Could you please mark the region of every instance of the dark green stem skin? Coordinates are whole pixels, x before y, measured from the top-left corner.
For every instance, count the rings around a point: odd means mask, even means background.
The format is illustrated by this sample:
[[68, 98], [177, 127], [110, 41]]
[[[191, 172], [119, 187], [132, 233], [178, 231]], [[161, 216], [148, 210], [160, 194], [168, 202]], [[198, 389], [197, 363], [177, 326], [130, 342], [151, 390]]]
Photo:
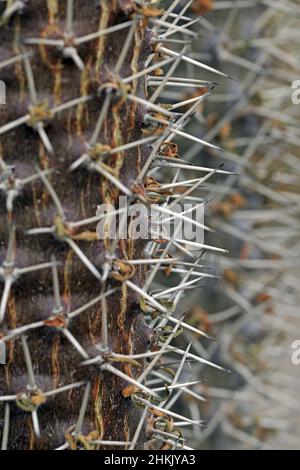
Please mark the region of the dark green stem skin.
[[[51, 267], [21, 275], [13, 284], [8, 301], [4, 322], [0, 325], [0, 336], [4, 336], [16, 328], [39, 321], [46, 321], [44, 326], [27, 332], [26, 336], [32, 359], [36, 386], [42, 393], [83, 380], [92, 384], [87, 408], [79, 434], [84, 437], [80, 441], [69, 436], [76, 426], [85, 388], [81, 386], [50, 397], [37, 409], [42, 437], [37, 438], [34, 433], [31, 414], [14, 401], [10, 402], [10, 423], [7, 449], [52, 449], [62, 445], [67, 440], [72, 448], [101, 448], [90, 443], [90, 437], [106, 440], [131, 441], [143, 410], [135, 406], [130, 396], [124, 397], [122, 392], [129, 384], [108, 372], [103, 373], [99, 366], [79, 367], [83, 358], [62, 332], [66, 326], [91, 358], [100, 354], [102, 306], [100, 301], [68, 322], [65, 315], [99, 296], [102, 287], [60, 234], [27, 235], [26, 230], [42, 227], [50, 227], [61, 222], [57, 218], [57, 209], [44, 183], [39, 178], [23, 187], [15, 198], [12, 212], [7, 211], [5, 190], [0, 193], [0, 265], [5, 260], [9, 235], [15, 226], [14, 265], [19, 268], [50, 262], [53, 254], [59, 263], [58, 270], [61, 303], [63, 308], [58, 317], [55, 309]], [[43, 105], [44, 111], [81, 96], [93, 95], [93, 100], [73, 106], [44, 120], [44, 127], [54, 150], [53, 154], [46, 150], [36, 130], [28, 125], [21, 125], [1, 135], [0, 157], [11, 172], [10, 179], [17, 178], [21, 179], [37, 173], [37, 166], [42, 170], [53, 169], [47, 177], [57, 194], [65, 214], [64, 229], [68, 230], [67, 222], [82, 220], [96, 215], [97, 206], [104, 202], [117, 204], [119, 191], [116, 187], [98, 173], [81, 166], [74, 171], [69, 171], [70, 165], [86, 151], [107, 92], [108, 83], [117, 81], [113, 71], [129, 29], [122, 30], [85, 43], [78, 47], [78, 53], [86, 66], [81, 71], [71, 59], [65, 59], [61, 50], [51, 46], [32, 45], [30, 61], [35, 82], [38, 103]], [[60, 39], [64, 37], [66, 1], [56, 0], [34, 0], [27, 3], [21, 15], [17, 13], [0, 27], [0, 62], [23, 52], [26, 38]], [[108, 345], [110, 350], [121, 354], [140, 353], [147, 351], [151, 337], [139, 305], [139, 296], [118, 281], [108, 279], [106, 289], [119, 286], [119, 292], [107, 298], [106, 305], [108, 320]], [[98, 140], [99, 144], [115, 147], [141, 138], [144, 107], [122, 99], [113, 92], [111, 104]], [[99, 2], [92, 0], [75, 0], [73, 36], [82, 36], [127, 20], [135, 4], [131, 0]], [[26, 114], [33, 103], [30, 95], [23, 61], [19, 61], [0, 70], [7, 89], [7, 105], [1, 106], [0, 127]], [[28, 377], [20, 336], [7, 343], [7, 365], [0, 367], [0, 395], [18, 395], [27, 391]], [[146, 145], [102, 159], [125, 186], [130, 188], [151, 151]], [[123, 78], [144, 68], [144, 61], [151, 51], [151, 34], [141, 21], [137, 26], [133, 42], [120, 73]], [[95, 233], [95, 223], [68, 234], [101, 273], [106, 254], [112, 242], [90, 241], [86, 232]], [[117, 246], [116, 257], [123, 259], [143, 258], [144, 241], [135, 242], [126, 239]], [[145, 81], [144, 77], [132, 83], [131, 92], [145, 99]], [[113, 363], [113, 366], [134, 377], [142, 371], [127, 363]], [[131, 281], [142, 287], [146, 276], [145, 268], [138, 267]], [[3, 432], [4, 405], [0, 404], [0, 439]], [[142, 448], [145, 435], [143, 430], [137, 448]], [[1, 175], [2, 180], [10, 178], [4, 170]], [[0, 298], [5, 283], [0, 283]]]

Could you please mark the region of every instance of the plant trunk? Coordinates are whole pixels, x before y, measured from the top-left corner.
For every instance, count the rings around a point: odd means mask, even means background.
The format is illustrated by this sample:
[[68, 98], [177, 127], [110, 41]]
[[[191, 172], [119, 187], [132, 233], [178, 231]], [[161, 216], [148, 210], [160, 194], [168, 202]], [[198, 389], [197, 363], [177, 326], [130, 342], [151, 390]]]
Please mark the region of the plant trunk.
[[[125, 99], [114, 70], [131, 27], [87, 41], [76, 48], [85, 67], [81, 69], [68, 54], [67, 47], [74, 47], [73, 37], [81, 37], [128, 20], [135, 3], [131, 0], [109, 0], [97, 1], [75, 0], [74, 5], [73, 35], [66, 36], [66, 1], [54, 0], [25, 1], [23, 11], [17, 11], [0, 26], [0, 63], [31, 50], [29, 58], [20, 58], [0, 71], [7, 90], [6, 106], [2, 106], [0, 127], [30, 113], [30, 120], [1, 134], [2, 183], [6, 185], [1, 194], [1, 235], [0, 260], [2, 267], [3, 298], [10, 278], [12, 283], [0, 331], [2, 338], [11, 333], [16, 335], [7, 341], [7, 364], [0, 367], [0, 395], [17, 395], [8, 405], [0, 404], [2, 435], [4, 431], [3, 412], [10, 413], [7, 449], [53, 449], [67, 443], [69, 449], [105, 447], [93, 444], [94, 440], [130, 441], [133, 437], [143, 410], [135, 406], [130, 396], [129, 384], [115, 375], [101, 370], [101, 365], [81, 366], [83, 360], [99, 355], [99, 347], [103, 346], [102, 315], [104, 308], [107, 312], [108, 334], [108, 350], [121, 354], [142, 353], [148, 349], [151, 333], [145, 323], [139, 303], [139, 296], [122, 283], [122, 273], [102, 283], [73, 248], [75, 243], [102, 276], [106, 258], [113, 246], [113, 240], [99, 241], [96, 236], [95, 223], [74, 228], [68, 224], [95, 216], [99, 204], [108, 203], [118, 207], [119, 190], [114, 184], [87, 165], [80, 165], [72, 172], [69, 167], [84, 154], [89, 153], [89, 162], [94, 162], [104, 150], [138, 140], [142, 137], [142, 124], [145, 108]], [[149, 154], [148, 146], [140, 146], [102, 159], [106, 169], [126, 187], [131, 188]], [[145, 60], [151, 51], [151, 35], [144, 22], [138, 19], [129, 50], [118, 74], [124, 78], [143, 69]], [[113, 253], [117, 259], [143, 258], [144, 241], [122, 240]], [[112, 98], [95, 146], [90, 146], [94, 130], [108, 93]], [[142, 372], [134, 364], [113, 362], [113, 366], [134, 378]], [[117, 292], [87, 307], [78, 315], [67, 317], [70, 313], [96, 299], [104, 292], [118, 286]], [[64, 40], [65, 49], [43, 44], [29, 44], [28, 38]], [[145, 98], [145, 84], [143, 78], [132, 81], [130, 93]], [[130, 280], [138, 286], [143, 286], [146, 270], [139, 266]], [[92, 96], [91, 100], [79, 102], [58, 112], [52, 112], [58, 106], [84, 96]], [[27, 329], [23, 334], [17, 334], [16, 329], [42, 321], [42, 326]], [[21, 274], [17, 269], [44, 264], [50, 265]], [[52, 233], [31, 233], [27, 230], [52, 227]], [[37, 178], [24, 185], [18, 185], [18, 181], [35, 174]], [[64, 213], [60, 212], [50, 188], [55, 191]], [[30, 82], [30, 68], [36, 89], [36, 100]], [[143, 430], [137, 447], [141, 448], [146, 438]], [[37, 415], [41, 436], [37, 436], [35, 420]], [[30, 362], [27, 347], [30, 353], [33, 374], [30, 378]], [[75, 385], [64, 391], [57, 390], [71, 384]], [[88, 400], [86, 407], [82, 405], [85, 393]], [[83, 380], [84, 385], [74, 386]]]

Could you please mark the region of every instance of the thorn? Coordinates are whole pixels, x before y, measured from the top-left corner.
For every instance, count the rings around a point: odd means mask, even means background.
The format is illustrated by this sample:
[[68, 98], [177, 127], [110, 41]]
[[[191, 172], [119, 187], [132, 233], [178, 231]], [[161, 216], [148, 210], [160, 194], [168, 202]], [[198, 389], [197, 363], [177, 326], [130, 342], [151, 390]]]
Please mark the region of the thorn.
[[152, 136], [145, 138], [137, 141], [128, 143], [118, 147], [114, 148], [110, 151], [109, 150], [108, 155], [112, 155], [117, 153], [126, 151], [133, 148], [147, 144], [154, 141], [155, 140], [157, 140], [157, 136]]
[[24, 43], [30, 45], [38, 45], [53, 46], [59, 48], [63, 48], [64, 46], [64, 41], [62, 40], [57, 40], [45, 38], [26, 38], [28, 39], [24, 39]]
[[47, 234], [51, 234], [55, 233], [55, 227], [40, 227], [42, 228], [37, 228], [26, 230], [25, 233], [27, 235], [36, 235]]
[[16, 0], [11, 4], [7, 6], [0, 20], [0, 25], [2, 25], [3, 20], [7, 20], [16, 13], [19, 13], [24, 9], [25, 5], [23, 1]]
[[189, 9], [192, 4], [194, 0], [189, 0], [183, 7], [179, 13], [176, 17], [172, 24], [174, 25], [178, 24], [178, 23], [182, 18], [187, 10]]
[[0, 70], [5, 67], [9, 66], [15, 63], [23, 60], [25, 55], [32, 56], [32, 52], [26, 52], [22, 54], [19, 54], [3, 61], [0, 64]]
[[[184, 274], [188, 272], [190, 272], [190, 277], [191, 276], [197, 276], [202, 279], [202, 278], [206, 277], [207, 278], [211, 278], [216, 279], [220, 278], [220, 276], [204, 273], [196, 271], [193, 271], [191, 272], [187, 270], [182, 269], [178, 268], [172, 268], [172, 273], [177, 273]], [[160, 267], [160, 270], [164, 270], [165, 269], [164, 267]], [[195, 283], [195, 280], [194, 281]]]
[[174, 72], [181, 61], [184, 54], [187, 50], [187, 46], [184, 46], [180, 53], [179, 52], [178, 56], [174, 56], [174, 62], [170, 67], [167, 73], [162, 81], [160, 85], [153, 94], [150, 99], [151, 102], [153, 102], [157, 99], [164, 87], [170, 76], [172, 76], [173, 72]]
[[74, 41], [75, 45], [80, 45], [86, 42], [91, 41], [107, 34], [113, 33], [129, 27], [133, 25], [133, 20], [131, 20], [124, 23], [118, 24], [105, 29], [103, 29], [94, 33], [80, 37], [76, 38], [75, 39]]
[[2, 435], [1, 450], [7, 450], [9, 436], [10, 422], [10, 407], [9, 403], [6, 403], [5, 405], [4, 416], [4, 422]]
[[80, 434], [84, 421], [85, 416], [87, 409], [90, 396], [91, 388], [91, 384], [92, 383], [88, 382], [85, 389], [80, 410], [78, 419], [74, 430], [75, 434]]
[[15, 254], [16, 234], [16, 227], [12, 225], [9, 236], [7, 251], [4, 263], [3, 262], [3, 267], [6, 268], [12, 268], [13, 264], [14, 264]]
[[156, 294], [153, 294], [153, 298], [159, 298], [164, 297], [171, 293], [177, 292], [179, 290], [186, 290], [184, 289], [188, 286], [190, 286], [202, 280], [203, 276], [183, 284], [182, 286], [180, 283], [180, 285], [164, 290], [163, 291]]
[[17, 395], [9, 395], [7, 396], [0, 396], [0, 403], [12, 401], [15, 401], [17, 397]]
[[198, 171], [207, 172], [214, 172], [218, 174], [233, 175], [234, 173], [227, 171], [219, 170], [215, 170], [211, 168], [205, 167], [196, 166], [192, 165], [171, 163], [167, 162], [163, 161], [165, 162], [158, 162], [157, 161], [156, 166], [163, 166], [173, 168], [178, 168], [182, 169]]
[[[159, 436], [161, 435], [170, 438], [179, 442], [187, 442], [187, 440], [183, 438], [183, 437], [176, 434], [169, 433], [161, 430], [159, 429], [154, 428], [150, 428], [150, 430], [153, 434], [157, 434]], [[164, 441], [167, 442], [169, 441]]]
[[36, 169], [39, 176], [43, 182], [47, 189], [50, 195], [58, 213], [58, 214], [61, 218], [63, 221], [65, 219], [64, 212], [63, 208], [59, 199], [53, 187], [42, 171], [36, 165]]
[[37, 410], [33, 410], [31, 414], [32, 418], [33, 429], [36, 437], [39, 438], [41, 436], [39, 423], [38, 414]]
[[[182, 33], [185, 33], [185, 30], [191, 26], [192, 26], [197, 23], [201, 20], [201, 17], [190, 21], [182, 26]], [[158, 37], [160, 38], [164, 41], [166, 39], [170, 36], [174, 34], [175, 34], [176, 31], [169, 31], [167, 32], [162, 34]]]
[[[184, 21], [191, 21], [193, 20], [189, 17], [185, 16], [181, 16], [181, 18], [180, 19]], [[172, 18], [176, 18], [179, 16], [175, 13], [171, 13], [167, 16], [170, 16]]]
[[[183, 55], [182, 60], [193, 65], [208, 71], [227, 78], [232, 78], [228, 76], [228, 75], [202, 63]], [[164, 47], [160, 47], [160, 49], [159, 50], [167, 55], [177, 57], [181, 55], [179, 53], [168, 49]]]
[[103, 166], [101, 162], [96, 163], [98, 164], [92, 163], [90, 163], [89, 166], [90, 168], [99, 173], [110, 181], [119, 189], [125, 194], [129, 197], [132, 196], [132, 192], [124, 185], [113, 175], [106, 170]]
[[49, 153], [52, 155], [54, 154], [54, 150], [46, 132], [44, 128], [44, 126], [42, 122], [37, 122], [36, 127], [36, 128], [41, 139], [48, 153]]
[[87, 383], [83, 381], [79, 382], [78, 382], [63, 386], [50, 391], [44, 393], [45, 396], [47, 397], [54, 396], [57, 394], [62, 393], [67, 391], [72, 390], [76, 388], [79, 388], [85, 385]]
[[159, 113], [164, 114], [167, 116], [172, 117], [174, 116], [173, 113], [161, 107], [139, 97], [127, 93], [126, 98], [130, 100], [141, 104], [147, 107], [148, 108], [153, 110]]
[[67, 237], [63, 239], [69, 244], [69, 245], [77, 255], [90, 272], [95, 276], [98, 281], [99, 281], [103, 280], [99, 272], [96, 268], [81, 250], [75, 242], [70, 238]]
[[57, 314], [62, 312], [63, 308], [61, 303], [60, 294], [59, 282], [57, 266], [56, 259], [54, 255], [51, 257], [52, 265], [52, 279], [54, 295], [54, 305], [53, 314]]
[[[197, 178], [195, 179], [189, 180], [185, 180], [177, 182], [178, 183], [173, 182], [169, 184], [163, 184], [160, 186], [160, 190], [164, 191], [168, 189], [185, 186], [187, 186], [191, 184], [196, 183], [200, 181], [202, 182], [202, 178]], [[203, 199], [202, 201], [204, 201]]]
[[144, 426], [145, 421], [146, 423], [146, 418], [148, 411], [149, 407], [147, 406], [146, 406], [142, 414], [137, 427], [131, 444], [129, 448], [130, 451], [135, 449], [135, 447], [137, 443], [141, 432]]
[[35, 381], [34, 370], [33, 368], [31, 356], [26, 337], [22, 334], [21, 338], [23, 350], [28, 376], [28, 386], [30, 390], [35, 390], [37, 387]]
[[74, 47], [65, 47], [63, 50], [63, 56], [66, 58], [71, 58], [75, 64], [79, 69], [79, 70], [83, 70], [85, 67], [85, 65], [78, 53], [76, 48]]
[[[168, 387], [176, 387], [177, 382], [179, 379], [185, 364], [187, 359], [188, 354], [192, 344], [192, 342], [190, 342], [187, 347], [185, 353], [182, 358], [181, 362], [171, 383]], [[167, 399], [164, 403], [166, 403]], [[184, 387], [186, 386], [184, 385], [183, 385]]]
[[[200, 207], [204, 207], [204, 203], [202, 200], [200, 204], [197, 204], [192, 207], [191, 208], [181, 212], [181, 215], [185, 215], [190, 214], [193, 212], [197, 211]], [[162, 220], [162, 223], [164, 223], [176, 220], [176, 216], [171, 216], [173, 217], [169, 217]], [[209, 231], [214, 231], [211, 229], [209, 229]], [[168, 206], [171, 207], [171, 205]]]
[[[181, 321], [181, 324], [182, 327], [188, 330], [201, 336], [203, 336], [212, 341], [217, 341], [217, 339], [198, 329], [187, 323]], [[177, 319], [169, 315], [166, 315], [165, 318], [172, 323], [178, 324], [180, 321], [180, 320]]]
[[165, 43], [163, 44], [167, 43], [176, 44], [188, 45], [192, 42], [189, 40], [172, 39], [168, 39], [158, 38], [156, 40], [155, 38], [152, 42], [155, 44], [160, 43], [158, 44]]
[[[228, 250], [220, 249], [222, 248], [215, 247], [208, 245], [190, 241], [178, 239], [175, 239], [176, 242], [181, 244], [188, 245], [192, 246], [197, 247], [200, 249], [204, 249], [209, 251], [213, 251], [227, 254], [228, 252]], [[166, 238], [167, 240], [171, 240], [172, 239]]]
[[72, 228], [77, 228], [86, 225], [92, 224], [98, 222], [103, 219], [104, 219], [108, 216], [114, 216], [119, 215], [123, 213], [127, 210], [126, 208], [122, 208], [114, 211], [108, 212], [105, 214], [100, 214], [100, 215], [85, 219], [77, 221], [78, 222], [69, 222], [68, 225]]
[[104, 282], [101, 289], [102, 298], [101, 299], [101, 350], [103, 351], [107, 351], [108, 349], [108, 321], [107, 308], [107, 304], [105, 295], [106, 289], [106, 283]]
[[176, 59], [172, 57], [164, 60], [160, 62], [153, 64], [153, 65], [146, 68], [145, 69], [130, 76], [122, 79], [123, 84], [127, 84], [143, 76], [151, 73], [151, 72], [171, 63]]
[[89, 356], [87, 353], [83, 348], [78, 341], [73, 335], [67, 328], [61, 328], [62, 333], [64, 334], [69, 341], [83, 358], [86, 360], [90, 359], [89, 358]]
[[[205, 225], [198, 222], [190, 218], [179, 213], [176, 213], [166, 208], [156, 205], [154, 205], [153, 210], [156, 211], [167, 214], [172, 215], [175, 219], [179, 219], [190, 224], [194, 225], [199, 228], [211, 232], [211, 229]], [[161, 222], [164, 223], [164, 221]]]
[[[217, 146], [198, 138], [192, 135], [186, 133], [178, 129], [178, 127], [169, 123], [169, 122], [162, 119], [154, 118], [152, 116], [148, 115], [144, 117], [146, 118], [144, 119], [151, 121], [156, 122], [163, 125], [167, 125], [171, 132], [187, 139], [201, 144], [217, 150], [222, 150], [221, 148]], [[196, 168], [191, 166], [190, 168]], [[167, 166], [169, 165], [164, 165]]]
[[138, 286], [137, 286], [130, 281], [126, 279], [125, 283], [127, 286], [133, 290], [138, 293], [144, 298], [150, 302], [152, 306], [153, 306], [160, 311], [164, 313], [168, 313], [168, 310], [164, 307], [151, 296], [148, 294]]
[[93, 96], [91, 95], [86, 95], [74, 99], [62, 104], [55, 107], [51, 110], [52, 114], [56, 114], [72, 107], [80, 104], [85, 103], [93, 99]]
[[[160, 351], [149, 351], [151, 352], [147, 352], [139, 354], [123, 355], [124, 354], [113, 353], [113, 352], [109, 354], [109, 357], [111, 357], [115, 359], [120, 359], [120, 362], [125, 362], [123, 361], [127, 359], [132, 360], [130, 359], [136, 360], [149, 358], [158, 355], [162, 354], [161, 353]], [[164, 351], [164, 353], [167, 353], [167, 351]]]
[[201, 426], [203, 425], [203, 421], [195, 421], [173, 412], [169, 410], [167, 410], [151, 403], [143, 398], [139, 396], [136, 399], [149, 406], [150, 409], [153, 409], [158, 411], [164, 414], [164, 415], [168, 415], [174, 418], [176, 418], [192, 424], [194, 425]]
[[90, 443], [94, 445], [109, 446], [125, 446], [125, 447], [132, 444], [132, 442], [130, 441], [112, 441], [98, 440], [94, 440]]
[[20, 126], [21, 125], [26, 124], [26, 122], [30, 119], [30, 115], [28, 114], [25, 115], [0, 127], [0, 135], [4, 134], [9, 131]]
[[33, 105], [36, 105], [38, 101], [37, 96], [36, 88], [32, 69], [28, 54], [24, 54], [23, 56], [23, 60], [25, 68], [25, 71], [27, 82], [28, 87], [31, 101]]
[[182, 317], [178, 322], [178, 323], [173, 330], [173, 333], [169, 335], [168, 339], [165, 341], [159, 352], [161, 354], [157, 354], [147, 367], [144, 370], [139, 377], [138, 380], [140, 382], [144, 380], [152, 370], [155, 366], [159, 360], [161, 356], [167, 349], [167, 347], [173, 339], [179, 329], [181, 325], [181, 321], [182, 321], [184, 317]]
[[119, 289], [117, 286], [117, 288], [111, 289], [106, 291], [104, 296], [103, 293], [94, 299], [75, 310], [67, 314], [68, 319], [70, 319], [74, 318], [82, 313], [99, 302], [104, 297], [108, 297], [113, 294], [120, 290]]
[[81, 156], [71, 164], [68, 171], [70, 172], [74, 171], [78, 168], [83, 164], [89, 162], [90, 158], [89, 155], [85, 154], [84, 154]]
[[137, 24], [137, 18], [134, 18], [133, 22], [129, 30], [122, 49], [118, 58], [117, 64], [115, 65], [115, 69], [114, 69], [116, 74], [120, 74], [119, 73], [123, 65], [128, 53], [133, 39]]
[[157, 26], [162, 26], [168, 29], [169, 30], [167, 31], [172, 30], [175, 32], [180, 32], [180, 33], [184, 32], [185, 34], [190, 36], [194, 38], [197, 37], [197, 34], [183, 27], [185, 26], [177, 26], [177, 25], [173, 23], [169, 23], [161, 19], [155, 18], [156, 19], [152, 18], [151, 17], [150, 22]]
[[[206, 86], [204, 85], [197, 85], [193, 83], [183, 82], [182, 83], [180, 82], [169, 81], [164, 83], [164, 87], [178, 87], [189, 88], [189, 87], [194, 89], [197, 88], [206, 88]], [[148, 79], [147, 86], [150, 87], [157, 87], [161, 85], [160, 81], [158, 80], [151, 80], [151, 78]], [[199, 99], [199, 97], [196, 98]]]
[[112, 94], [108, 93], [101, 108], [100, 114], [95, 127], [90, 143], [91, 147], [95, 146], [99, 137], [105, 118], [108, 112], [108, 109], [110, 105], [111, 101], [111, 95]]
[[10, 293], [10, 291], [13, 281], [11, 277], [5, 279], [4, 288], [2, 295], [0, 307], [0, 323], [2, 323], [3, 322], [6, 311], [8, 301]]
[[[190, 353], [188, 353], [188, 357], [194, 359], [198, 362], [204, 364], [222, 371], [230, 373], [230, 371], [218, 365], [207, 360]], [[172, 346], [168, 346], [169, 351], [173, 351], [181, 355], [186, 353], [183, 351], [177, 348]]]
[[107, 371], [121, 378], [127, 382], [135, 386], [145, 392], [151, 396], [153, 396], [159, 398], [158, 394], [150, 389], [144, 385], [140, 383], [133, 378], [128, 376], [124, 373], [118, 369], [117, 369], [109, 364], [106, 363], [101, 366], [101, 370]]
[[177, 262], [175, 261], [180, 261], [180, 259], [178, 258], [162, 258], [164, 259], [158, 258], [154, 258], [150, 259], [126, 260], [126, 263], [134, 265], [147, 264], [158, 264], [156, 263], [163, 264], [173, 264]]
[[74, 0], [67, 0], [66, 22], [66, 33], [68, 36], [72, 36], [73, 34], [73, 26], [74, 8]]
[[[171, 4], [168, 8], [164, 13], [161, 19], [165, 21], [172, 13], [180, 2], [182, 0], [173, 0]], [[176, 15], [177, 17], [177, 14]]]
[[[194, 86], [198, 85], [207, 86], [215, 86], [220, 85], [216, 82], [213, 82], [205, 80], [202, 80], [190, 78], [175, 77], [169, 76], [167, 81], [171, 82], [182, 83], [182, 84], [187, 83], [194, 84]], [[148, 76], [148, 80], [153, 81], [161, 81], [165, 79], [167, 77], [163, 76], [159, 76], [159, 77], [154, 76], [150, 76], [149, 78]], [[192, 99], [195, 101], [197, 101], [200, 97], [198, 96]]]
[[45, 262], [47, 263], [42, 263], [35, 265], [22, 268], [17, 268], [15, 269], [16, 273], [17, 276], [31, 272], [49, 268], [49, 267], [53, 268], [54, 265], [56, 265], [57, 266], [61, 264], [57, 262], [55, 264], [53, 262]]

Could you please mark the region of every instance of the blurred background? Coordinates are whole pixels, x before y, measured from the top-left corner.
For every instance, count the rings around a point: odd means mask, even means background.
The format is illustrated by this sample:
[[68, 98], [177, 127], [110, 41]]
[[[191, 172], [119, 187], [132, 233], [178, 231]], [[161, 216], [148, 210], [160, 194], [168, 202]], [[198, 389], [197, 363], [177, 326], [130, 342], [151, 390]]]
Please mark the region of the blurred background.
[[[230, 250], [228, 255], [205, 254], [203, 261], [218, 278], [206, 280], [201, 288], [189, 291], [183, 306], [191, 305], [191, 297], [196, 301], [196, 307], [189, 313], [189, 321], [196, 327], [217, 338], [216, 342], [203, 340], [187, 331], [178, 339], [179, 345], [187, 339], [191, 341], [194, 352], [231, 370], [230, 375], [193, 363], [193, 378], [207, 381], [193, 389], [197, 396], [182, 394], [178, 402], [178, 409], [186, 405], [193, 420], [206, 420], [207, 429], [187, 426], [184, 435], [194, 448], [225, 449], [300, 449], [300, 365], [293, 363], [293, 342], [300, 339], [299, 295], [300, 289], [300, 240], [299, 236], [300, 182], [300, 131], [299, 127], [300, 105], [292, 102], [293, 82], [300, 79], [300, 2], [293, 0], [188, 0], [177, 2], [174, 13], [181, 14], [178, 26], [199, 19], [189, 29], [198, 33], [188, 46], [188, 56], [228, 74], [231, 78], [224, 78], [183, 61], [173, 73], [179, 80], [166, 86], [160, 96], [160, 102], [171, 103], [201, 96], [205, 97], [187, 128], [187, 132], [221, 147], [221, 151], [176, 138], [180, 157], [194, 164], [216, 168], [221, 164], [234, 175], [215, 175], [197, 190], [197, 196], [206, 200], [205, 223], [216, 231], [207, 235], [204, 242]], [[197, 172], [181, 170], [181, 180], [191, 180], [198, 177]], [[181, 52], [183, 45], [165, 41], [164, 47]], [[165, 168], [164, 181], [172, 181], [173, 172]], [[172, 38], [192, 39], [183, 32]], [[180, 81], [180, 77], [193, 77], [194, 82]], [[214, 83], [198, 85], [196, 80], [206, 80]], [[174, 2], [168, 1], [160, 4], [166, 8]]]

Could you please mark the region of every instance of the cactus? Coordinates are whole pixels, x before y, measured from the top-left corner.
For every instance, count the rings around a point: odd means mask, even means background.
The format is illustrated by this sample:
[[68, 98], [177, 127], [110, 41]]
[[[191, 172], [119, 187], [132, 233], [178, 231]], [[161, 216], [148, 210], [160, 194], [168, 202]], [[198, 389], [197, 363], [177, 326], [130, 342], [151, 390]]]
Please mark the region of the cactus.
[[[187, 376], [186, 365], [194, 360], [222, 371], [223, 367], [190, 352], [191, 344], [170, 343], [182, 331], [210, 340], [209, 335], [186, 322], [181, 305], [184, 292], [209, 275], [200, 263], [204, 250], [225, 253], [223, 249], [200, 243], [195, 245], [198, 251], [189, 252], [189, 243], [173, 236], [166, 240], [151, 235], [151, 240], [107, 236], [101, 239], [96, 226], [106, 217], [96, 209], [102, 204], [107, 204], [120, 229], [133, 219], [119, 207], [119, 195], [126, 196], [130, 207], [137, 201], [149, 206], [153, 201], [164, 216], [182, 222], [188, 216], [173, 212], [174, 202], [193, 199], [192, 192], [217, 173], [229, 174], [223, 169], [197, 165], [194, 170], [203, 174], [192, 188], [181, 192], [178, 177], [185, 163], [180, 160], [174, 139], [179, 137], [212, 148], [217, 147], [182, 130], [215, 85], [209, 80], [202, 80], [201, 93], [186, 102], [169, 104], [157, 102], [169, 79], [181, 63], [193, 64], [198, 70], [225, 77], [224, 73], [188, 57], [185, 37], [195, 37], [184, 16], [191, 2], [186, 2], [176, 14], [180, 1], [168, 2], [164, 11], [153, 1], [114, 0], [8, 0], [1, 3], [0, 32], [1, 41], [0, 64], [1, 78], [6, 85], [6, 105], [1, 107], [0, 137], [1, 141], [1, 223], [0, 276], [1, 280], [0, 339], [6, 350], [6, 364], [0, 368], [0, 432], [2, 449], [80, 449], [186, 448], [178, 422], [201, 427], [203, 422], [182, 416], [176, 406], [179, 391], [197, 397], [189, 377], [183, 382], [180, 374]], [[159, 287], [159, 274], [170, 282]], [[172, 180], [162, 179], [166, 169]]]

